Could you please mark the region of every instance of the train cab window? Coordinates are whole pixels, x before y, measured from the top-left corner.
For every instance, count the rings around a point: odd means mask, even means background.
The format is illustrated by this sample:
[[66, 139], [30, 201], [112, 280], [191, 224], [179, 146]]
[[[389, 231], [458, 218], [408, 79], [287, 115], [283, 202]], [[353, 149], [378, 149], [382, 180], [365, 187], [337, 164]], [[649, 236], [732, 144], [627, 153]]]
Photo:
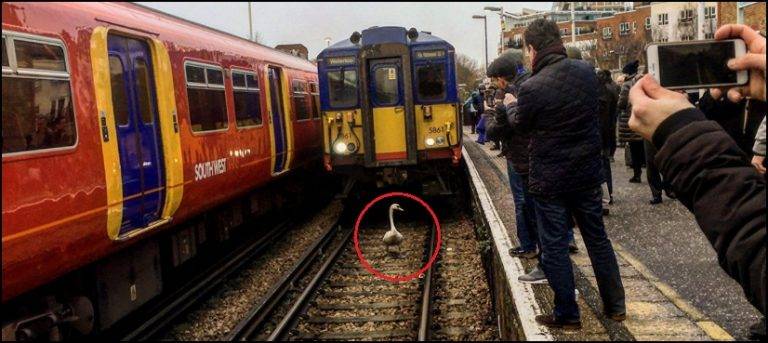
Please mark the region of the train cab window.
[[375, 102], [379, 105], [396, 105], [399, 101], [398, 91], [397, 68], [393, 66], [386, 67], [374, 68], [375, 92]]
[[187, 80], [187, 92], [191, 127], [194, 132], [210, 131], [226, 129], [228, 126], [223, 76], [222, 69], [219, 67], [188, 62], [185, 68]]
[[140, 111], [141, 111], [140, 115], [144, 123], [150, 124], [154, 122], [153, 114], [154, 112], [152, 106], [153, 100], [151, 91], [149, 71], [145, 60], [141, 59], [136, 59], [135, 62], [137, 90], [138, 94]]
[[125, 93], [125, 85], [122, 60], [118, 56], [110, 55], [109, 58], [110, 71], [111, 87], [113, 109], [115, 120], [117, 125], [122, 126], [128, 124], [129, 112], [127, 105], [127, 97]]
[[433, 63], [416, 67], [417, 91], [417, 96], [420, 101], [439, 101], [445, 99], [445, 65], [441, 63]]
[[259, 84], [255, 73], [236, 71], [232, 70], [232, 74], [234, 97], [236, 122], [238, 127], [245, 127], [261, 125], [262, 119]]
[[334, 108], [348, 108], [356, 106], [358, 102], [358, 86], [357, 73], [355, 70], [339, 69], [341, 70], [329, 71], [328, 74], [328, 83], [330, 106]]
[[310, 118], [310, 114], [307, 102], [308, 100], [307, 84], [305, 81], [297, 80], [292, 80], [292, 90], [293, 106], [295, 110], [297, 120], [305, 120]]
[[320, 118], [320, 110], [319, 91], [318, 84], [314, 82], [309, 82], [309, 91], [311, 98], [311, 104], [312, 118]]
[[60, 41], [42, 37], [38, 38], [23, 34], [16, 35], [4, 30], [3, 49], [2, 92], [2, 124], [3, 154], [17, 153], [69, 147], [76, 144], [77, 136], [70, 80], [64, 47]]

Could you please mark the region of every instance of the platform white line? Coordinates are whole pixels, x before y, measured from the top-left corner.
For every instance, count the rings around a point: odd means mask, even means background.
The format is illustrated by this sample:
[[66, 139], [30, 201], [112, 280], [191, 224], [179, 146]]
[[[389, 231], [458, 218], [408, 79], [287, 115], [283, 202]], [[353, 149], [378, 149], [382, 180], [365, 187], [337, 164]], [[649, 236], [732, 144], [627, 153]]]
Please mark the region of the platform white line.
[[466, 162], [471, 179], [475, 187], [483, 211], [487, 219], [490, 231], [506, 277], [526, 340], [531, 341], [552, 341], [553, 338], [548, 328], [535, 322], [535, 315], [543, 313], [535, 297], [532, 286], [518, 281], [518, 277], [525, 274], [525, 270], [519, 258], [510, 256], [508, 252], [512, 246], [512, 242], [502, 221], [499, 217], [491, 198], [473, 162], [464, 147], [462, 147], [462, 155]]

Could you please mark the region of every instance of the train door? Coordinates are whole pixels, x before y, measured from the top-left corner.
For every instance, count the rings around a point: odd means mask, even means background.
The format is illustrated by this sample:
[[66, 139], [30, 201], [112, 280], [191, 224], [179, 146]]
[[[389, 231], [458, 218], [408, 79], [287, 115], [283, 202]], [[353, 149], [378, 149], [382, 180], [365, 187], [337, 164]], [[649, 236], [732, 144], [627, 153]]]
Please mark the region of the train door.
[[408, 107], [404, 94], [405, 88], [403, 82], [403, 67], [402, 58], [387, 58], [369, 59], [367, 73], [369, 106], [372, 119], [371, 122], [373, 135], [373, 161], [377, 163], [391, 161], [408, 159], [408, 142], [406, 134], [407, 111]]
[[122, 175], [123, 203], [123, 213], [120, 231], [121, 236], [137, 229], [145, 227], [159, 219], [164, 201], [164, 173], [156, 97], [150, 50], [147, 44], [140, 40], [118, 35], [108, 35], [108, 47], [112, 100], [117, 133], [117, 139]]
[[286, 165], [288, 145], [283, 103], [283, 93], [280, 69], [275, 67], [268, 67], [268, 80], [270, 100], [270, 108], [269, 121], [272, 132], [274, 149], [273, 160], [273, 169], [272, 173], [276, 174], [284, 171]]

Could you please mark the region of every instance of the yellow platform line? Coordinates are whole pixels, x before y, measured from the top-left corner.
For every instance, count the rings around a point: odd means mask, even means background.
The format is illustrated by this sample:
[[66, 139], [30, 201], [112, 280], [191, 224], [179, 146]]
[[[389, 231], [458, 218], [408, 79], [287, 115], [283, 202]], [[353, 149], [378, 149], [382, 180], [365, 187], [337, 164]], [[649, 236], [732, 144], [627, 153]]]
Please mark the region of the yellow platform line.
[[733, 341], [734, 339], [729, 333], [720, 326], [711, 320], [689, 302], [681, 297], [672, 287], [658, 278], [641, 262], [619, 244], [612, 241], [616, 253], [626, 260], [633, 268], [645, 278], [676, 306], [690, 317], [695, 323], [700, 328], [713, 340], [722, 341]]

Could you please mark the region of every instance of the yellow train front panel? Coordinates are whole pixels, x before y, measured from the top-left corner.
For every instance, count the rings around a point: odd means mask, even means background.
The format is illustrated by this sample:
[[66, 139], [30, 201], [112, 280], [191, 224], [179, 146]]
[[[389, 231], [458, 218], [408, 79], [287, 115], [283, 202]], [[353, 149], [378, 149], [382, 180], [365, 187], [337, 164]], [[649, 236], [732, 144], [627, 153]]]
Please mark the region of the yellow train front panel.
[[372, 109], [373, 115], [373, 127], [375, 147], [375, 160], [379, 161], [386, 160], [398, 160], [407, 158], [407, 149], [405, 119], [405, 111], [403, 107], [381, 107]]
[[416, 105], [414, 110], [416, 122], [417, 144], [417, 150], [446, 148], [458, 144], [457, 115], [457, 108], [455, 104], [447, 103], [445, 104]]

